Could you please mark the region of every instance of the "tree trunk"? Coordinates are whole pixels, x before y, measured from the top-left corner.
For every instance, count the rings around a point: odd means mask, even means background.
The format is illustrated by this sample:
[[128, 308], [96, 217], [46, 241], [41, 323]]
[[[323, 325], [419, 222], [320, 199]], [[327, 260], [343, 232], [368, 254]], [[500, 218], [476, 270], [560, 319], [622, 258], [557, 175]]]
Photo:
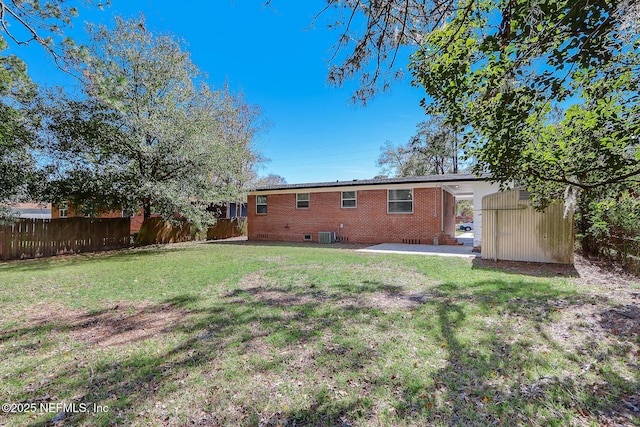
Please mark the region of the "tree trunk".
[[592, 225], [590, 217], [589, 203], [589, 199], [583, 192], [579, 198], [577, 207], [579, 214], [579, 218], [576, 225], [578, 229], [578, 233], [581, 237], [580, 244], [583, 252], [588, 255], [598, 255], [600, 251], [596, 242], [592, 234], [589, 230]]
[[149, 198], [144, 198], [143, 201], [143, 209], [144, 219], [147, 219], [151, 217], [151, 199]]

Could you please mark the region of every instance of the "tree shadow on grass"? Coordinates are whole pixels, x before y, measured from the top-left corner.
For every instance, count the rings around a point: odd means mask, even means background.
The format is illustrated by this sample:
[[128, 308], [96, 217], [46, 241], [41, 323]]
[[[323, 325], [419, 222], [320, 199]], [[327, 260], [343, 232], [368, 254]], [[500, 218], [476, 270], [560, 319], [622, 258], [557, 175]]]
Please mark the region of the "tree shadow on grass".
[[[598, 344], [593, 341], [585, 345], [580, 355], [567, 353], [565, 348], [544, 333], [545, 325], [551, 324], [556, 307], [568, 308], [594, 304], [592, 299], [547, 288], [539, 291], [502, 284], [503, 297], [494, 299], [494, 282], [486, 289], [487, 283], [479, 282], [461, 292], [450, 293], [452, 285], [443, 285], [440, 290], [448, 297], [438, 302], [432, 302], [436, 311], [440, 332], [447, 355], [445, 365], [423, 382], [425, 388], [415, 387], [405, 389], [398, 417], [403, 418], [422, 412], [426, 418], [441, 425], [463, 425], [474, 426], [497, 425], [568, 425], [574, 423], [618, 425], [640, 422], [640, 413], [636, 404], [640, 399], [640, 378], [624, 376], [606, 363]], [[470, 336], [467, 313], [479, 307], [497, 311], [502, 316], [513, 316], [525, 319], [531, 330], [523, 334], [491, 321], [474, 336]]]
[[149, 331], [141, 335], [134, 334], [130, 342], [140, 341], [146, 339], [159, 332], [182, 312], [187, 306], [196, 302], [198, 298], [192, 295], [184, 294], [166, 300], [158, 304], [127, 305], [119, 304], [98, 310], [93, 310], [88, 312], [67, 309], [61, 313], [58, 306], [51, 305], [51, 312], [44, 310], [27, 322], [27, 326], [8, 329], [0, 333], [0, 343], [25, 336], [40, 336], [52, 332], [68, 333], [81, 340], [96, 343], [127, 334], [132, 335], [131, 331]]
[[[242, 302], [223, 301], [203, 308], [197, 306], [197, 297], [183, 295], [154, 305], [130, 311], [117, 320], [122, 324], [150, 313], [168, 315], [170, 311], [181, 314], [161, 329], [155, 330], [155, 338], [176, 334], [180, 337], [176, 343], [157, 353], [138, 352], [129, 347], [125, 352], [114, 357], [108, 354], [104, 360], [83, 360], [82, 366], [60, 367], [65, 371], [46, 376], [46, 380], [31, 386], [14, 398], [23, 402], [38, 402], [43, 400], [78, 404], [88, 402], [110, 408], [106, 414], [66, 413], [49, 414], [32, 421], [30, 425], [51, 425], [54, 419], [64, 421], [65, 425], [89, 423], [95, 425], [126, 424], [136, 419], [143, 423], [140, 412], [151, 411], [150, 421], [177, 424], [182, 422], [171, 412], [148, 406], [166, 397], [177, 384], [183, 383], [193, 370], [209, 369], [222, 353], [232, 351], [240, 358], [255, 351], [256, 342], [275, 336], [276, 347], [287, 348], [292, 344], [317, 343], [320, 331], [329, 330], [338, 319], [316, 304], [297, 304], [264, 311], [264, 301]], [[266, 419], [279, 419], [283, 416], [313, 424], [334, 425], [351, 405], [347, 405], [342, 409], [325, 398], [322, 387], [318, 387], [310, 398], [309, 408], [301, 411], [282, 409]], [[12, 332], [7, 340], [53, 331], [64, 334], [84, 333], [93, 326], [113, 317], [116, 311], [111, 308], [77, 316], [76, 321], [66, 322], [53, 320]], [[240, 405], [239, 413], [223, 415], [215, 411], [195, 415], [196, 421], [207, 425], [252, 424], [248, 422], [257, 416], [266, 417], [255, 406], [263, 404], [257, 400]], [[121, 344], [135, 344], [138, 340], [122, 341], [121, 337], [130, 333], [126, 328], [110, 328], [102, 334], [100, 342], [89, 342], [92, 346], [110, 343], [110, 349], [116, 350]], [[369, 359], [366, 353], [351, 354], [346, 349], [341, 360], [352, 369], [356, 369]], [[261, 333], [246, 330], [247, 324], [260, 325], [265, 330]], [[227, 373], [212, 375], [213, 382]], [[153, 337], [146, 334], [140, 338], [140, 342]], [[37, 371], [37, 360], [29, 370]]]
[[[615, 421], [630, 414], [620, 404], [633, 406], [633, 395], [638, 389], [638, 378], [630, 379], [604, 364], [581, 372], [600, 349], [586, 349], [584, 355], [563, 356], [560, 347], [540, 331], [555, 321], [557, 310], [593, 304], [593, 300], [545, 283], [524, 281], [517, 283], [495, 280], [461, 285], [453, 283], [438, 285], [420, 298], [372, 280], [359, 296], [390, 293], [395, 298], [406, 299], [422, 322], [409, 327], [420, 332], [421, 324], [426, 338], [434, 327], [439, 340], [411, 341], [410, 346], [436, 345], [444, 355], [444, 361], [428, 360], [436, 368], [422, 371], [417, 368], [392, 367], [388, 373], [380, 370], [394, 355], [392, 345], [384, 347], [382, 341], [395, 338], [384, 334], [376, 335], [376, 346], [353, 333], [375, 328], [375, 323], [385, 314], [341, 291], [318, 299], [318, 289], [263, 287], [234, 290], [215, 302], [202, 303], [199, 296], [186, 294], [128, 312], [129, 319], [157, 313], [170, 320], [152, 336], [128, 343], [137, 345], [151, 338], [170, 342], [155, 352], [128, 346], [124, 352], [96, 352], [80, 365], [69, 364], [14, 397], [20, 401], [91, 402], [111, 408], [104, 414], [73, 413], [40, 415], [31, 425], [48, 425], [56, 415], [67, 425], [84, 424], [102, 425], [139, 423], [221, 425], [305, 425], [324, 426], [370, 424], [511, 425], [563, 425], [576, 419], [587, 422]], [[59, 329], [67, 335], [90, 328], [93, 320], [100, 322], [113, 311], [108, 309], [82, 315], [85, 323], [64, 325], [52, 320], [12, 335], [8, 340]], [[169, 402], [176, 394], [196, 394], [197, 405], [178, 408]], [[383, 395], [394, 410], [383, 414], [378, 406]], [[560, 369], [554, 370], [546, 351], [555, 352]], [[127, 330], [114, 328], [108, 340], [127, 334]], [[513, 328], [521, 321], [529, 328], [523, 335]], [[355, 377], [361, 384], [355, 393], [348, 388]], [[405, 314], [407, 306], [392, 307], [392, 313]], [[296, 382], [305, 383], [303, 391], [296, 392]], [[393, 315], [384, 320], [395, 323], [399, 317]]]
[[600, 325], [611, 333], [618, 336], [626, 338], [633, 342], [640, 343], [640, 306], [633, 304], [616, 305], [607, 310], [603, 311], [600, 316]]

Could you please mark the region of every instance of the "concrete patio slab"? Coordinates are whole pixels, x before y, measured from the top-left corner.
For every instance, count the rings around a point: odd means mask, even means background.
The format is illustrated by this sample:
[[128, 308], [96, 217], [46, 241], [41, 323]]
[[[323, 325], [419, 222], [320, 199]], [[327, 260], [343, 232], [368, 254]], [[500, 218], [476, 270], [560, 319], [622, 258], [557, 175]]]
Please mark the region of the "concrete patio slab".
[[427, 245], [399, 244], [385, 243], [357, 250], [362, 252], [383, 253], [411, 254], [445, 256], [455, 256], [460, 257], [475, 258], [480, 256], [480, 254], [472, 252], [473, 247], [466, 245], [461, 245], [457, 246], [449, 245]]

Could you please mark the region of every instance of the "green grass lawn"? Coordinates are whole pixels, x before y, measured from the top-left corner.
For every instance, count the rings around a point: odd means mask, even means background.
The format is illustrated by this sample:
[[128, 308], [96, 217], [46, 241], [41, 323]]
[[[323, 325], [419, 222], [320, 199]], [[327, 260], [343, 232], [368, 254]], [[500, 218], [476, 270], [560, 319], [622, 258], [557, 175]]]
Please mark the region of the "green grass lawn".
[[60, 421], [60, 425], [255, 425], [273, 426], [476, 425], [639, 425], [640, 341], [630, 315], [617, 318], [638, 288], [609, 293], [606, 287], [570, 277], [539, 277], [489, 269], [467, 259], [410, 255], [381, 255], [314, 245], [269, 245], [202, 243], [0, 264], [0, 399], [18, 413], [0, 412], [0, 425], [44, 425]]

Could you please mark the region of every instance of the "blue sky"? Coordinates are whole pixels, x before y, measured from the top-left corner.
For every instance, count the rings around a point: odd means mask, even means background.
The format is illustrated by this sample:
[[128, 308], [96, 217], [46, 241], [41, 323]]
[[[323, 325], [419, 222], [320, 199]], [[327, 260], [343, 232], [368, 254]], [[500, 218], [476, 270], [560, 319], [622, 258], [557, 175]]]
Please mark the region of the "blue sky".
[[[354, 81], [341, 88], [330, 87], [326, 82], [329, 58], [339, 33], [325, 28], [330, 16], [323, 17], [311, 28], [313, 17], [325, 4], [323, 0], [292, 1], [273, 0], [274, 8], [264, 8], [264, 0], [225, 0], [178, 3], [166, 0], [112, 0], [111, 6], [101, 11], [82, 6], [69, 34], [80, 44], [85, 37], [84, 22], [91, 22], [112, 25], [114, 16], [137, 17], [139, 12], [145, 13], [148, 28], [171, 33], [184, 39], [196, 65], [209, 76], [211, 86], [221, 86], [227, 81], [233, 91], [242, 91], [247, 102], [261, 106], [265, 117], [271, 124], [270, 128], [256, 140], [256, 148], [270, 160], [260, 172], [261, 176], [271, 173], [283, 176], [289, 183], [295, 183], [373, 178], [378, 172], [376, 162], [382, 146], [388, 139], [396, 144], [406, 143], [425, 114], [418, 104], [424, 93], [419, 89], [411, 87], [409, 77], [396, 83], [389, 93], [379, 95], [364, 107], [351, 105], [350, 98], [358, 82]], [[27, 61], [31, 77], [37, 84], [74, 86], [74, 82], [56, 69], [50, 57], [38, 46], [9, 50]]]

